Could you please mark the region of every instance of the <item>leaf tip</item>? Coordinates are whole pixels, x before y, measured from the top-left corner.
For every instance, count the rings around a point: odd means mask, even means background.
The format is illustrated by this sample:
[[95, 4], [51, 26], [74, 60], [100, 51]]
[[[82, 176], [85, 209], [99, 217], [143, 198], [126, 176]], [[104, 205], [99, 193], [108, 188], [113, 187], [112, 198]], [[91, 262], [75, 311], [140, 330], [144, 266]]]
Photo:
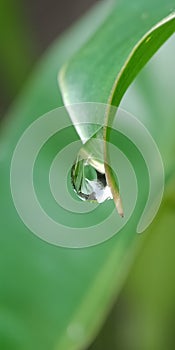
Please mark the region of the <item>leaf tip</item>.
[[124, 215], [124, 213], [121, 197], [119, 195], [115, 198], [114, 196], [114, 202], [118, 213], [123, 219]]

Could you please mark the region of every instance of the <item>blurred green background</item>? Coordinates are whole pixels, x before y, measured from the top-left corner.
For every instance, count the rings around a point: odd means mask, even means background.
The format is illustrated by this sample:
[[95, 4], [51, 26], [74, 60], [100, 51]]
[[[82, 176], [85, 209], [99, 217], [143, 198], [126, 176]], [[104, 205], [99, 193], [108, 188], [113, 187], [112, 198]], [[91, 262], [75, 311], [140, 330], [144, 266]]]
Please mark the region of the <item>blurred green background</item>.
[[[166, 193], [159, 212], [148, 232], [139, 238], [141, 246], [133, 266], [117, 300], [99, 334], [88, 350], [104, 350], [108, 349], [125, 350], [173, 350], [175, 346], [175, 241], [175, 210], [174, 181], [172, 177], [168, 183]], [[0, 89], [0, 113], [2, 117], [18, 96], [42, 54], [54, 40], [69, 26], [85, 12], [95, 1], [70, 1], [42, 0], [20, 1], [0, 0], [0, 38], [1, 42], [0, 71], [2, 77]], [[57, 248], [49, 247], [47, 252], [46, 244], [35, 238], [31, 241], [27, 236], [28, 232], [23, 233], [17, 218], [13, 214], [12, 218], [19, 227], [20, 239], [23, 240], [23, 235], [29, 240], [28, 253], [16, 251], [14, 235], [7, 250], [1, 253], [1, 273], [4, 278], [0, 282], [6, 281], [6, 292], [0, 301], [0, 316], [2, 335], [0, 339], [0, 349], [4, 350], [49, 349], [56, 332], [55, 328], [48, 336], [48, 342], [42, 343], [43, 332], [47, 333], [49, 326], [46, 320], [42, 320], [43, 314], [34, 311], [30, 314], [30, 304], [28, 304], [28, 287], [22, 291], [23, 299], [18, 300], [18, 289], [15, 284], [25, 275], [27, 281], [27, 274], [31, 275], [31, 281], [37, 285], [37, 274], [35, 270], [36, 265], [41, 277], [40, 286], [44, 297], [39, 293], [37, 298], [33, 297], [34, 302], [31, 306], [35, 309], [35, 302], [39, 311], [49, 294], [50, 273], [54, 271], [57, 276], [57, 267], [49, 261], [58, 254]], [[175, 89], [174, 59], [175, 55], [175, 41], [173, 37], [160, 51], [148, 66], [143, 70], [129, 90], [122, 105], [135, 114], [142, 112], [145, 118], [149, 113], [166, 114], [169, 109], [174, 116], [175, 108], [173, 97]], [[10, 279], [6, 273], [6, 266], [15, 267], [17, 271], [21, 269], [20, 262], [16, 263], [17, 256], [23, 259], [24, 254], [29, 254], [28, 260], [33, 259], [31, 264], [26, 265], [24, 273], [20, 272], [19, 276], [11, 274]], [[72, 260], [84, 254], [87, 262], [91, 267], [89, 271], [89, 276], [96, 262], [95, 258], [90, 261], [86, 250], [72, 255], [62, 275], [63, 281]], [[54, 312], [54, 305], [48, 302], [46, 314], [57, 322], [57, 316]], [[71, 283], [81, 283], [86, 285], [86, 276], [79, 265], [79, 273], [81, 277], [81, 282], [72, 279]], [[6, 297], [9, 304], [9, 310], [19, 308], [16, 312], [19, 318], [6, 313]], [[7, 200], [7, 207], [1, 214], [2, 223], [11, 205]], [[44, 263], [47, 275], [48, 290], [46, 290], [45, 277], [41, 272]], [[58, 284], [53, 285], [52, 298], [56, 298]], [[72, 297], [79, 303], [78, 296], [73, 288]], [[6, 223], [6, 231], [1, 232], [1, 239], [10, 229]], [[59, 250], [59, 257], [68, 254], [65, 250]], [[39, 247], [40, 256], [35, 255], [35, 247]], [[29, 338], [31, 342], [25, 349], [22, 344], [27, 343]], [[62, 312], [68, 313], [69, 304]], [[35, 334], [39, 334], [39, 340], [35, 341]], [[67, 295], [71, 286], [67, 283]], [[100, 247], [98, 251], [108, 249], [105, 247]], [[27, 324], [29, 328], [29, 335], [26, 329]], [[25, 326], [22, 335], [23, 321]], [[29, 312], [31, 318], [29, 320], [27, 312]], [[60, 327], [64, 327], [65, 319]], [[167, 88], [172, 92], [167, 94]], [[0, 193], [3, 197], [3, 187]], [[1, 283], [0, 289], [5, 289]], [[77, 274], [73, 269], [72, 274]], [[42, 322], [46, 321], [43, 328]], [[30, 256], [32, 250], [34, 255]], [[43, 256], [47, 257], [45, 261]]]
[[88, 10], [91, 6], [100, 1], [96, 0], [87, 0], [83, 1], [79, 0], [72, 1], [68, 0], [63, 1], [51, 0], [52, 1], [44, 0], [18, 0], [14, 2], [11, 0], [0, 0], [0, 40], [1, 44], [0, 67], [1, 84], [0, 85], [0, 115], [2, 116], [7, 108], [13, 101], [15, 97], [19, 92], [28, 77], [34, 68], [40, 57], [54, 40], [76, 20]]

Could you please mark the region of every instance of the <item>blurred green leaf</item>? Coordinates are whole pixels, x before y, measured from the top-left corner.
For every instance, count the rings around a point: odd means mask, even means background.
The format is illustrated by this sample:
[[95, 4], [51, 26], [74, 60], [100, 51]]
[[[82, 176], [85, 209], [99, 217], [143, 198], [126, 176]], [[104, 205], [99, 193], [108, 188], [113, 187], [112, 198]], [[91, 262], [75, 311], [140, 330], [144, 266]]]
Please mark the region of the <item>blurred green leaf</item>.
[[8, 83], [9, 93], [16, 93], [16, 92], [24, 81], [34, 58], [34, 54], [33, 50], [34, 46], [25, 22], [22, 6], [22, 2], [18, 1], [14, 3], [9, 0], [1, 0], [0, 3], [0, 31], [1, 53], [0, 57], [1, 67], [1, 73]]
[[[134, 12], [138, 17], [145, 11], [144, 3], [135, 1], [132, 6], [128, 1], [123, 1], [118, 4], [118, 9], [109, 2], [98, 5], [96, 9], [69, 31], [56, 43], [37, 69], [24, 92], [11, 112], [1, 130], [1, 180], [0, 184], [1, 196], [0, 202], [1, 208], [1, 266], [0, 277], [1, 283], [0, 292], [1, 306], [0, 327], [0, 345], [3, 350], [10, 349], [62, 349], [79, 349], [85, 347], [95, 336], [115, 298], [123, 282], [139, 242], [143, 240], [137, 238], [133, 228], [140, 212], [139, 207], [143, 205], [145, 198], [139, 199], [136, 215], [120, 233], [107, 242], [97, 247], [79, 250], [68, 250], [49, 245], [35, 237], [20, 221], [13, 205], [10, 191], [9, 178], [9, 167], [13, 151], [18, 139], [27, 126], [40, 115], [57, 106], [62, 106], [61, 94], [56, 84], [56, 76], [63, 63], [68, 59], [87, 41], [87, 49], [91, 40], [99, 44], [97, 39], [99, 34], [103, 43], [106, 36], [106, 24], [110, 31], [124, 23], [127, 29], [127, 37], [120, 38], [121, 46], [117, 56], [115, 56], [115, 42], [113, 54], [108, 56], [109, 60], [104, 59], [101, 51], [97, 51], [99, 59], [103, 59], [106, 66], [106, 77], [108, 77], [108, 69], [121, 57], [123, 63], [134, 46], [142, 35], [154, 24], [169, 12], [172, 6], [171, 2], [158, 7], [158, 13], [152, 20], [152, 11], [157, 8], [154, 3], [151, 8], [151, 13], [146, 20], [147, 24], [140, 35], [139, 30], [142, 23], [142, 18], [137, 23], [138, 28], [135, 28]], [[112, 72], [109, 80], [105, 78], [103, 82], [103, 88], [107, 94], [111, 88], [118, 71], [114, 69], [112, 79]], [[101, 103], [101, 84], [98, 90], [95, 86], [93, 98]], [[74, 91], [78, 93], [81, 81], [80, 79], [77, 87], [72, 87]], [[100, 77], [100, 73], [96, 68], [94, 78]], [[133, 25], [137, 35], [133, 37]], [[51, 155], [53, 151], [52, 144], [49, 149]], [[46, 159], [43, 159], [42, 165], [44, 169]], [[87, 98], [91, 101], [90, 97], [84, 95], [85, 102]], [[111, 42], [105, 41], [105, 47]], [[89, 69], [93, 61], [89, 61]], [[139, 180], [139, 188], [141, 188], [141, 180]], [[79, 95], [78, 101], [82, 101]], [[112, 12], [109, 17], [110, 8]], [[140, 168], [144, 170], [144, 165]]]

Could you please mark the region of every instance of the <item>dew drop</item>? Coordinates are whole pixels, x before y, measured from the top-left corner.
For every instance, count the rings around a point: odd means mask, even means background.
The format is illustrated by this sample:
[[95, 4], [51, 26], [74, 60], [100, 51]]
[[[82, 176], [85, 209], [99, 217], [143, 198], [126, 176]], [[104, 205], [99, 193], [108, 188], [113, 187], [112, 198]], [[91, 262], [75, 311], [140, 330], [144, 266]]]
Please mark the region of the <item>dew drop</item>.
[[[101, 171], [102, 167], [101, 164], [96, 161], [91, 161], [91, 158], [86, 159], [82, 159], [78, 157], [71, 170], [71, 177], [72, 183], [74, 190], [79, 198], [85, 201], [95, 202], [102, 203], [107, 200], [113, 198], [110, 188], [107, 184], [106, 178], [105, 174], [99, 171], [99, 168]], [[96, 165], [92, 167], [91, 163]]]

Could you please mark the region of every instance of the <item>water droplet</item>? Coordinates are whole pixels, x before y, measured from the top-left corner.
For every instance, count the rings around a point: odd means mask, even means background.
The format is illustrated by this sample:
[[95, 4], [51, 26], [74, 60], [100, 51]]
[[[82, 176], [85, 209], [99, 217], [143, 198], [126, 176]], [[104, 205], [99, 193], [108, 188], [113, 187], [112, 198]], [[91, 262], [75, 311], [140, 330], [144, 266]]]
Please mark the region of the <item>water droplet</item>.
[[113, 198], [111, 191], [107, 183], [105, 174], [99, 171], [102, 169], [102, 165], [96, 160], [91, 160], [90, 156], [88, 159], [83, 159], [78, 156], [77, 160], [73, 166], [71, 172], [71, 177], [73, 186], [75, 191], [79, 198], [85, 201], [88, 201], [102, 203], [106, 200]]

